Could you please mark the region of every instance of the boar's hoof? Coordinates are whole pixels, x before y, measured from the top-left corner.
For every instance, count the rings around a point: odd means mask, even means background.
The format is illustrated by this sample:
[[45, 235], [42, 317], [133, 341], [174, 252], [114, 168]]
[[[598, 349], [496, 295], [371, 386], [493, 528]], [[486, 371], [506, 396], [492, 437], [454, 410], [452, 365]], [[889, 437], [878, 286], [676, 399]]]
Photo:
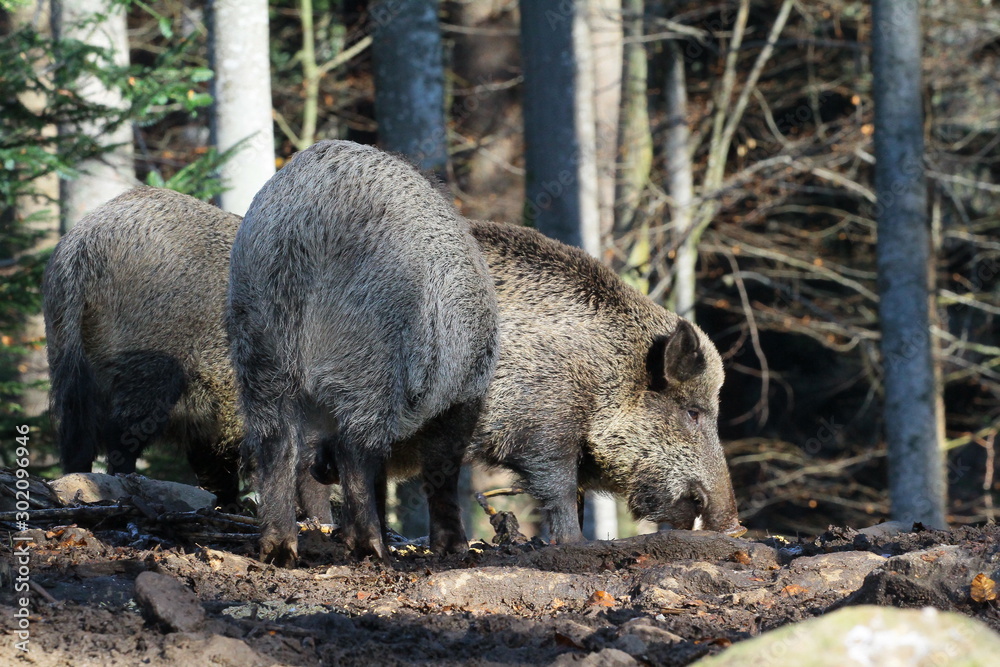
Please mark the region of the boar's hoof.
[[368, 534], [369, 531], [365, 531], [360, 535], [354, 534], [350, 534], [345, 531], [343, 535], [344, 542], [353, 557], [359, 561], [370, 556], [372, 560], [380, 561], [388, 565], [391, 561], [389, 552], [384, 542], [377, 531], [372, 534]]
[[275, 535], [265, 532], [260, 539], [260, 558], [264, 563], [273, 564], [279, 567], [287, 568], [294, 567], [297, 562], [297, 541], [294, 537], [290, 540], [281, 538]]
[[430, 547], [431, 551], [436, 555], [440, 556], [447, 555], [455, 555], [464, 556], [468, 551], [469, 546], [465, 535], [460, 532], [452, 531], [444, 531], [432, 536]]

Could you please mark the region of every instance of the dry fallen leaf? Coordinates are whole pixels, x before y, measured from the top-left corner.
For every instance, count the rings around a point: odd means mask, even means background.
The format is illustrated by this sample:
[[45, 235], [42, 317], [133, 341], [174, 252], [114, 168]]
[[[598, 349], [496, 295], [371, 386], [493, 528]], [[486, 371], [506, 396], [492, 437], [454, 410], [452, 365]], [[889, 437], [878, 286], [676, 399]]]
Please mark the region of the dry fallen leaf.
[[970, 596], [975, 602], [982, 603], [997, 599], [996, 586], [995, 581], [991, 579], [983, 573], [979, 573], [973, 579], [971, 585]]
[[647, 568], [652, 566], [656, 564], [654, 558], [649, 554], [640, 554], [634, 558], [633, 567], [640, 568]]
[[615, 604], [615, 600], [608, 592], [601, 590], [597, 590], [589, 597], [586, 603], [587, 605], [598, 606], [613, 607]]
[[787, 586], [782, 589], [781, 594], [785, 596], [790, 597], [804, 593], [808, 591], [808, 589], [804, 587], [794, 584], [792, 584]]
[[737, 550], [731, 557], [734, 562], [745, 565], [751, 565], [752, 561], [747, 552], [741, 550]]
[[357, 599], [362, 600], [363, 600], [371, 596], [371, 593], [367, 591], [358, 591], [356, 595]]

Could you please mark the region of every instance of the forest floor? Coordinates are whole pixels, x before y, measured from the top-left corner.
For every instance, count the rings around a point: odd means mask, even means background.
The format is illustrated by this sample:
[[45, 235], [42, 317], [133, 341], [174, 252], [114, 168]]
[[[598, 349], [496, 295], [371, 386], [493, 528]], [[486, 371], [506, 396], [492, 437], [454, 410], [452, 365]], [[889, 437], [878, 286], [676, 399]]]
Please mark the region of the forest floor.
[[[782, 538], [736, 539], [709, 532], [676, 531], [576, 545], [548, 546], [536, 541], [498, 545], [475, 540], [466, 558], [436, 559], [414, 544], [398, 551], [392, 565], [350, 562], [330, 537], [315, 530], [301, 534], [299, 568], [281, 570], [255, 560], [253, 539], [213, 544], [208, 536], [193, 541], [150, 519], [102, 519], [86, 528], [50, 526], [16, 534], [31, 540], [0, 546], [0, 577], [0, 663], [33, 665], [231, 665], [241, 667], [276, 665], [560, 664], [685, 665], [768, 630], [854, 604], [933, 607], [972, 615], [1000, 630], [997, 602], [972, 583], [978, 573], [997, 579], [1000, 572], [1000, 530], [995, 525], [940, 531], [889, 523], [863, 529], [833, 528], [813, 539], [790, 542]], [[13, 550], [24, 543], [30, 551], [29, 651], [16, 649], [20, 594], [14, 593], [19, 571]]]

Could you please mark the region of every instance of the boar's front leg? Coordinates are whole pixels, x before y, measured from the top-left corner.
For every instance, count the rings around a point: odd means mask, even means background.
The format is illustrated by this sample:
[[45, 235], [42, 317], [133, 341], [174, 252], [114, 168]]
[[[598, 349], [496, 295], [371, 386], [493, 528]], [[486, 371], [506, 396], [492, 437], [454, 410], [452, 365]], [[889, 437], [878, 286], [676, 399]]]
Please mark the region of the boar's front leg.
[[[581, 528], [581, 505], [578, 501], [578, 467], [576, 459], [565, 456], [539, 456], [519, 463], [517, 469], [531, 473], [523, 479], [526, 490], [539, 501], [548, 524], [551, 542], [559, 544], [584, 541], [584, 537]], [[561, 452], [572, 452], [571, 448], [558, 447], [554, 450]], [[539, 447], [527, 450], [544, 451], [548, 448]]]
[[554, 496], [545, 497], [537, 496], [541, 502], [548, 520], [550, 532], [550, 541], [559, 544], [578, 542], [585, 540], [580, 526], [580, 514], [577, 500], [578, 492], [575, 486]]

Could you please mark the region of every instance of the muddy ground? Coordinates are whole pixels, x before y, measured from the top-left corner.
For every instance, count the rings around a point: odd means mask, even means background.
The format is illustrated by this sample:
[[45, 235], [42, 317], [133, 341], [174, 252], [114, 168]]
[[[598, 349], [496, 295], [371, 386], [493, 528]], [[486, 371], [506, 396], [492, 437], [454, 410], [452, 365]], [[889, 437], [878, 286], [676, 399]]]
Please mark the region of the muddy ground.
[[90, 522], [90, 528], [47, 526], [16, 535], [31, 538], [29, 652], [15, 649], [18, 597], [14, 592], [18, 573], [10, 541], [3, 544], [0, 604], [0, 663], [40, 665], [256, 665], [620, 664], [685, 665], [770, 629], [859, 603], [914, 607], [929, 605], [973, 615], [1000, 630], [997, 602], [971, 586], [977, 574], [1000, 578], [1000, 530], [995, 526], [937, 531], [885, 523], [860, 531], [834, 527], [818, 538], [791, 542], [781, 538], [735, 539], [708, 532], [673, 531], [608, 542], [548, 547], [539, 541], [501, 546], [475, 541], [467, 558], [436, 559], [417, 546], [402, 547], [392, 566], [348, 561], [330, 537], [314, 531], [300, 538], [300, 568], [283, 570], [255, 561], [253, 539], [212, 543], [210, 533], [194, 540], [153, 519], [103, 518]]

